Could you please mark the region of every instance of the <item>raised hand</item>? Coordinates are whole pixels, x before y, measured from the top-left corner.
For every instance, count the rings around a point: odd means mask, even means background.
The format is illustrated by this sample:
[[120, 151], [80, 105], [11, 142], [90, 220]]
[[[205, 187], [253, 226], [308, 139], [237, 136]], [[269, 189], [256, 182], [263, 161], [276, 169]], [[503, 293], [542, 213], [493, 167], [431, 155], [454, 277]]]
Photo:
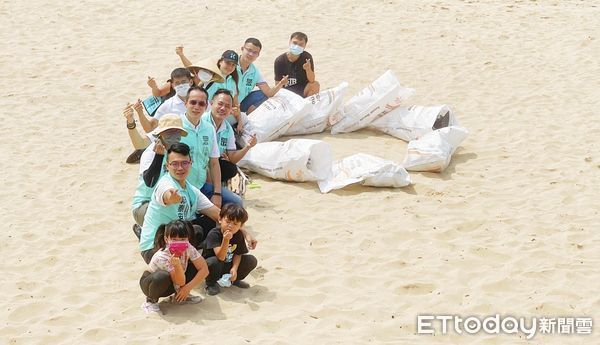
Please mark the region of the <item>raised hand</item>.
[[181, 266], [181, 262], [178, 256], [175, 256], [173, 253], [170, 257], [170, 262], [173, 266], [177, 266], [177, 265]]
[[310, 60], [311, 59], [306, 59], [306, 61], [303, 65], [303, 69], [306, 71], [309, 71], [311, 69]]
[[176, 47], [175, 51], [178, 56], [182, 56], [183, 54], [183, 49], [184, 49], [183, 45], [180, 45]]
[[155, 79], [153, 77], [149, 76], [148, 75], [147, 85], [152, 89], [157, 89], [158, 87], [158, 86]]
[[177, 189], [172, 188], [167, 191], [163, 197], [163, 200], [165, 204], [169, 205], [173, 204], [177, 204], [181, 202], [182, 198]]
[[155, 143], [154, 149], [153, 149], [156, 154], [161, 155], [165, 155], [165, 151], [166, 151], [165, 147], [162, 142], [162, 140], [158, 139]]
[[249, 141], [248, 142], [246, 146], [249, 148], [251, 148], [255, 146], [257, 142], [256, 134], [252, 134]]
[[126, 107], [123, 110], [123, 116], [125, 117], [128, 124], [134, 123], [135, 121], [133, 117], [133, 111], [132, 104], [128, 103]]
[[288, 75], [284, 75], [286, 76], [283, 76], [281, 80], [279, 81], [278, 85], [280, 85], [282, 87], [288, 84]]
[[133, 106], [138, 115], [139, 116], [143, 116], [143, 105], [141, 100], [139, 98], [136, 103]]

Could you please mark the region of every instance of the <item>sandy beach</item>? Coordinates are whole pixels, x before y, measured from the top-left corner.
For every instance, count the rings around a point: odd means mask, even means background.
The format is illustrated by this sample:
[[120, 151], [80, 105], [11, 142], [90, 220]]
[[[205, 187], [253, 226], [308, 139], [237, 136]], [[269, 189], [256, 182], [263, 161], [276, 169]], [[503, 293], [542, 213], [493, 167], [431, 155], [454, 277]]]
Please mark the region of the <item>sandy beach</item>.
[[[1, 118], [3, 138], [0, 211], [3, 265], [0, 343], [11, 344], [416, 344], [591, 344], [600, 342], [597, 324], [590, 335], [538, 334], [528, 341], [523, 334], [417, 334], [417, 316], [426, 314], [479, 315], [511, 315], [517, 317], [590, 317], [600, 322], [600, 124], [597, 113], [600, 105], [600, 4], [594, 1], [357, 1], [319, 2], [265, 1], [230, 2], [68, 1], [0, 1]], [[124, 163], [132, 149], [121, 112], [126, 103], [148, 96], [147, 75], [163, 82], [180, 62], [174, 48], [181, 43], [192, 62], [230, 49], [238, 51], [247, 37], [258, 37], [264, 45], [256, 64], [273, 86], [273, 60], [288, 48], [289, 35], [296, 30], [309, 34], [307, 49], [314, 57], [316, 75], [323, 89], [348, 81], [348, 99], [390, 68], [404, 86], [417, 89], [409, 104], [450, 106], [469, 134], [443, 173], [410, 173], [413, 185], [399, 189], [351, 186], [322, 195], [316, 183], [288, 183], [250, 175], [261, 188], [249, 189], [245, 201], [250, 217], [247, 227], [257, 236], [259, 267], [249, 276], [250, 290], [231, 288], [194, 306], [164, 306], [165, 315], [147, 315], [139, 309], [144, 297], [137, 282], [145, 266], [133, 234], [130, 206], [139, 166]], [[336, 160], [361, 151], [401, 163], [408, 143], [370, 129], [352, 133], [333, 135], [328, 132], [305, 136], [330, 142]], [[202, 284], [195, 293], [205, 296]]]

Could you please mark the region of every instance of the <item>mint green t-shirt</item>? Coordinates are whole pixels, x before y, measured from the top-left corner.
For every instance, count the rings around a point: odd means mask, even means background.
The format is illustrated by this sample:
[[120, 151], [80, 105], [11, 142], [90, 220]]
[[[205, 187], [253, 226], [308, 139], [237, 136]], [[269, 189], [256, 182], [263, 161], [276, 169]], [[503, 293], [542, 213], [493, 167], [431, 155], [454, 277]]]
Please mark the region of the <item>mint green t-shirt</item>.
[[229, 90], [234, 98], [237, 94], [236, 82], [235, 81], [231, 75], [228, 75], [224, 83], [212, 83], [212, 85], [207, 89], [206, 90], [208, 94], [208, 98], [209, 102], [214, 96], [217, 90], [221, 89], [225, 89]]
[[[228, 147], [228, 144], [232, 139], [235, 144], [235, 134], [233, 129], [231, 125], [227, 121], [223, 121], [223, 124], [225, 124], [225, 130], [217, 129], [216, 136], [217, 140], [217, 144], [219, 148], [219, 152], [221, 155], [228, 150], [235, 150], [236, 148]], [[202, 121], [206, 122], [216, 128], [215, 124], [210, 111], [202, 114]]]
[[253, 90], [256, 85], [265, 82], [260, 72], [252, 62], [244, 73], [243, 73], [240, 65], [238, 63], [237, 68], [236, 66], [239, 78], [238, 85], [239, 92], [238, 97], [238, 102], [241, 103], [244, 98]]
[[206, 181], [206, 176], [209, 159], [212, 157], [219, 158], [218, 150], [213, 151], [215, 143], [215, 129], [210, 123], [200, 120], [199, 126], [196, 129], [193, 124], [188, 120], [185, 114], [181, 116], [183, 127], [187, 132], [187, 136], [181, 137], [180, 142], [187, 144], [190, 148], [190, 155], [192, 162], [190, 173], [187, 180], [194, 186], [201, 189]]
[[[144, 220], [140, 236], [140, 241], [139, 245], [140, 251], [152, 249], [154, 245], [154, 238], [158, 227], [162, 224], [166, 224], [174, 220], [193, 220], [196, 216], [196, 211], [209, 208], [213, 205], [198, 189], [186, 181], [185, 189], [169, 174], [165, 174], [157, 183], [156, 188], [152, 194]], [[158, 197], [162, 198], [162, 194], [172, 188], [176, 188], [179, 194], [182, 198], [180, 204], [164, 205]]]

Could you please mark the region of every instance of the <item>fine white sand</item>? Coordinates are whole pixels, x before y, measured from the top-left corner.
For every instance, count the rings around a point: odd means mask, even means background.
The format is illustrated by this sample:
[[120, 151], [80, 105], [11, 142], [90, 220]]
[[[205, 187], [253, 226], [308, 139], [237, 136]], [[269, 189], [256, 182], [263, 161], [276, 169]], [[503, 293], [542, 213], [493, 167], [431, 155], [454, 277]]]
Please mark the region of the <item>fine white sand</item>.
[[[596, 1], [339, 1], [333, 2], [251, 1], [225, 4], [208, 1], [75, 1], [59, 2], [34, 0], [0, 2], [1, 128], [2, 132], [0, 221], [3, 225], [0, 343], [12, 344], [247, 344], [413, 344], [418, 343], [531, 344], [578, 344], [599, 342], [597, 327], [593, 335], [539, 335], [527, 342], [522, 335], [416, 335], [416, 319], [418, 314], [439, 313], [483, 316], [497, 313], [521, 317], [599, 317], [599, 270], [600, 102], [600, 11]], [[253, 287], [248, 290], [232, 288], [195, 306], [163, 306], [166, 316], [147, 316], [138, 308], [144, 299], [137, 282], [144, 268], [131, 227], [130, 203], [138, 167], [123, 163], [131, 148], [121, 111], [126, 103], [148, 95], [147, 75], [164, 81], [179, 61], [173, 50], [181, 43], [192, 61], [241, 47], [246, 37], [259, 37], [264, 47], [256, 64], [273, 85], [272, 61], [286, 49], [290, 33], [299, 30], [309, 34], [308, 50], [315, 58], [317, 77], [324, 89], [348, 80], [350, 96], [390, 68], [405, 85], [418, 90], [410, 102], [422, 105], [449, 104], [470, 134], [444, 173], [410, 173], [415, 185], [400, 190], [354, 186], [322, 195], [314, 183], [283, 183], [252, 175], [261, 188], [248, 191], [249, 228], [257, 235], [259, 267], [247, 280]], [[311, 135], [331, 143], [336, 159], [362, 151], [401, 163], [407, 143], [367, 130], [344, 135]]]

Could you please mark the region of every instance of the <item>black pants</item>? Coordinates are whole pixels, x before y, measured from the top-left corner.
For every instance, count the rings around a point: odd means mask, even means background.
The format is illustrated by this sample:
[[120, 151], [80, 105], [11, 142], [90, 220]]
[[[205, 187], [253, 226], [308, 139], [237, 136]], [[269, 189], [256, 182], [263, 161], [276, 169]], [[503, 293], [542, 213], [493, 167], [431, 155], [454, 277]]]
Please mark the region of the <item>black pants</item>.
[[[206, 259], [209, 271], [209, 274], [206, 279], [206, 285], [211, 286], [215, 285], [222, 275], [230, 272], [233, 262], [227, 262], [219, 261], [217, 257], [214, 256]], [[240, 264], [237, 271], [237, 281], [242, 280], [257, 266], [257, 259], [253, 255], [249, 254], [242, 254]]]
[[[157, 303], [159, 298], [168, 296], [175, 293], [175, 290], [169, 272], [163, 270], [159, 270], [152, 273], [148, 271], [145, 271], [140, 278], [140, 286], [143, 292], [147, 297], [147, 301]], [[193, 279], [197, 272], [197, 270], [192, 262], [188, 262], [188, 266], [185, 273], [186, 283]]]
[[229, 161], [221, 158], [219, 158], [219, 161], [221, 173], [221, 179], [222, 183], [225, 183], [232, 178], [237, 175], [237, 166]]

